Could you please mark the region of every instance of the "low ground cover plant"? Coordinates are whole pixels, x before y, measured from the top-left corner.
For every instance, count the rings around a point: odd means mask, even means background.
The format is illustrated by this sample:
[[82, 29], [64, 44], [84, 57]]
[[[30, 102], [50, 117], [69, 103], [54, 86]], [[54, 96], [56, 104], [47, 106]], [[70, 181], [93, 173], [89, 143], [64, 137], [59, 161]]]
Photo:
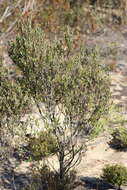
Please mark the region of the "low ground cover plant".
[[120, 190], [121, 189], [121, 185], [123, 185], [127, 184], [127, 168], [124, 166], [116, 164], [117, 165], [106, 165], [104, 169], [103, 168], [103, 173], [102, 178], [108, 182], [109, 183], [116, 186], [117, 188], [117, 190]]
[[48, 156], [57, 152], [57, 144], [56, 139], [52, 136], [54, 135], [52, 135], [46, 131], [42, 131], [38, 136], [38, 137], [29, 138], [28, 143], [29, 141], [29, 149], [31, 153], [34, 157], [36, 159], [40, 159], [46, 156]]
[[127, 148], [127, 128], [125, 127], [122, 127], [115, 129], [113, 133], [112, 132], [112, 137], [113, 137], [110, 143], [112, 147], [113, 147], [120, 150], [125, 149]]

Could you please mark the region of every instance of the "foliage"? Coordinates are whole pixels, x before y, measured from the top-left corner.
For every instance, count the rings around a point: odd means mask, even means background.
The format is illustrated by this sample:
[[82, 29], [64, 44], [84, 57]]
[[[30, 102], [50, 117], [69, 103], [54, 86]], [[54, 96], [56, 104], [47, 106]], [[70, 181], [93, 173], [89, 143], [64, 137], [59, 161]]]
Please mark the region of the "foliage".
[[8, 75], [5, 76], [3, 73], [1, 76], [1, 85], [0, 89], [1, 99], [0, 110], [2, 118], [8, 117], [8, 119], [12, 116], [20, 115], [22, 112], [22, 116], [28, 108], [29, 110], [28, 103], [27, 95], [26, 93], [22, 91], [20, 84], [18, 83], [14, 80], [8, 77]]
[[[71, 114], [75, 115], [75, 110], [80, 113], [80, 109], [83, 109], [83, 113], [82, 114], [86, 113], [87, 117], [83, 119], [89, 120], [89, 116], [94, 122], [95, 116], [99, 118], [103, 109], [106, 110], [105, 105], [109, 98], [109, 81], [105, 69], [99, 62], [98, 57], [98, 53], [96, 49], [90, 50], [85, 49], [76, 55], [70, 57], [71, 51], [70, 47], [72, 48], [70, 39], [65, 36], [65, 42], [55, 41], [51, 43], [49, 40], [47, 40], [45, 35], [41, 29], [37, 28], [34, 31], [30, 25], [28, 29], [24, 26], [21, 30], [21, 34], [17, 37], [15, 42], [10, 43], [9, 48], [9, 53], [11, 57], [14, 62], [21, 70], [23, 74], [23, 78], [19, 81], [22, 86], [24, 83], [24, 90], [29, 89], [28, 93], [36, 102], [38, 99], [43, 102], [50, 101], [57, 105], [61, 104], [69, 110], [70, 106], [69, 103], [73, 105], [74, 114], [71, 109]], [[81, 86], [80, 93], [78, 89], [80, 85]], [[77, 106], [76, 101], [80, 102]], [[90, 114], [94, 111], [94, 115]], [[48, 93], [51, 96], [47, 96]], [[85, 111], [83, 108], [85, 106]], [[72, 95], [73, 92], [74, 98]]]
[[[121, 128], [120, 126], [126, 130], [127, 118], [126, 120], [125, 110], [120, 108], [116, 105], [112, 104], [110, 104], [108, 114], [107, 114], [102, 117], [96, 122], [93, 130], [91, 136], [91, 138], [94, 138], [99, 135], [103, 133], [104, 132], [109, 133], [107, 134], [113, 135], [113, 134], [117, 129]], [[111, 142], [111, 144], [115, 146], [115, 143]]]
[[127, 168], [123, 166], [119, 165], [115, 164], [117, 165], [113, 165], [109, 166], [111, 165], [105, 165], [107, 166], [103, 169], [103, 173], [102, 178], [113, 185], [117, 185], [118, 186], [118, 190], [120, 190], [121, 185], [125, 185], [127, 182]]
[[122, 149], [127, 148], [127, 128], [125, 127], [119, 127], [121, 128], [116, 128], [112, 134], [112, 138], [113, 136], [111, 143], [110, 144], [114, 147], [118, 149]]
[[98, 136], [103, 133], [106, 129], [106, 127], [109, 122], [108, 117], [103, 116], [105, 117], [101, 118], [97, 121], [91, 134], [91, 138], [94, 138]]
[[52, 134], [48, 133], [50, 132], [44, 131], [43, 132], [39, 132], [41, 133], [37, 136], [39, 137], [33, 137], [29, 138], [29, 145], [28, 145], [30, 149], [31, 153], [34, 157], [36, 159], [43, 159], [41, 158], [52, 154], [53, 154], [57, 152], [57, 147], [56, 140], [57, 139], [53, 138]]
[[109, 8], [110, 7], [115, 8], [119, 8], [122, 3], [122, 1], [118, 0], [97, 0], [99, 1], [95, 0], [89, 0], [89, 2], [93, 5], [99, 4], [102, 8], [103, 7]]
[[1, 123], [0, 128], [0, 145], [1, 145], [0, 149], [0, 153], [1, 161], [2, 161], [6, 160], [9, 156], [13, 154], [12, 147], [14, 137], [16, 133], [16, 129], [20, 122], [20, 118], [29, 110], [29, 101], [27, 97], [27, 93], [23, 93], [23, 92], [19, 83], [17, 82], [19, 81], [15, 81], [13, 77], [11, 77], [10, 73], [6, 68], [4, 65], [2, 58], [0, 61], [0, 69], [1, 73], [0, 78], [1, 82], [0, 89], [0, 119]]
[[19, 26], [20, 32], [15, 41], [9, 43], [8, 53], [17, 67], [21, 70], [22, 76], [16, 79], [19, 83], [24, 93], [27, 93], [30, 101], [35, 103], [44, 125], [56, 139], [57, 147], [57, 155], [59, 163], [59, 177], [61, 186], [60, 190], [65, 188], [65, 179], [70, 169], [80, 162], [81, 158], [82, 147], [78, 143], [78, 138], [77, 138], [81, 131], [84, 131], [86, 135], [89, 135], [95, 124], [102, 116], [108, 112], [110, 93], [109, 84], [110, 84], [107, 70], [100, 64], [99, 59], [98, 50], [95, 48], [92, 49], [82, 48], [74, 55], [72, 50], [73, 48], [73, 40], [69, 31], [64, 35], [64, 39], [56, 40], [52, 41], [48, 40], [41, 28], [37, 27], [33, 28], [31, 23], [29, 20], [28, 23], [21, 23]]

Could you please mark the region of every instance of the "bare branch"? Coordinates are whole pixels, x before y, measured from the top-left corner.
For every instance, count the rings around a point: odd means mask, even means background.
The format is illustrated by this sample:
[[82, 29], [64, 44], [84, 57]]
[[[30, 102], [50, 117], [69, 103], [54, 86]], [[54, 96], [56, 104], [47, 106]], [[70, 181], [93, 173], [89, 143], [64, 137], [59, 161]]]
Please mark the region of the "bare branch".
[[3, 14], [3, 15], [0, 20], [0, 24], [1, 23], [8, 17], [12, 14], [10, 10], [10, 9], [9, 5], [8, 8], [7, 6]]

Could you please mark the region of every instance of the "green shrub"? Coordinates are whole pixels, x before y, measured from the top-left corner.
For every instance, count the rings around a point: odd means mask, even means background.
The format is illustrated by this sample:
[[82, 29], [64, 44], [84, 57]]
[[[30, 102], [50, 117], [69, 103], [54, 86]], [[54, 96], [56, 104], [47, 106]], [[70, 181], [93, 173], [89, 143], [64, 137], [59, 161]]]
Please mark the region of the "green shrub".
[[[65, 190], [66, 182], [66, 176], [71, 168], [79, 164], [81, 159], [82, 145], [77, 144], [78, 142], [77, 137], [81, 134], [81, 130], [88, 136], [94, 126], [94, 124], [99, 118], [108, 113], [109, 106], [110, 90], [109, 86], [110, 82], [107, 71], [100, 62], [98, 49], [94, 47], [90, 49], [83, 47], [74, 55], [73, 52], [73, 36], [68, 30], [64, 35], [64, 39], [59, 39], [52, 41], [48, 40], [41, 28], [37, 27], [33, 29], [31, 21], [27, 26], [23, 23], [20, 24], [21, 29], [19, 34], [14, 42], [10, 42], [8, 50], [10, 56], [14, 62], [21, 70], [23, 74], [23, 77], [19, 79], [21, 85], [24, 92], [28, 92], [30, 98], [36, 105], [41, 116], [41, 119], [46, 121], [48, 126], [47, 127], [56, 138], [58, 148], [57, 157], [59, 164], [59, 179], [62, 186], [61, 190]], [[46, 138], [42, 134], [37, 138], [32, 138], [30, 142], [30, 147], [35, 156], [40, 159], [41, 157], [46, 156], [57, 151], [57, 147], [53, 146], [55, 141], [54, 136], [49, 137], [49, 134], [46, 134]], [[40, 103], [44, 103], [45, 106], [44, 113]]]
[[122, 0], [98, 0], [100, 1], [96, 0], [89, 0], [90, 4], [94, 5], [99, 4], [99, 6], [107, 8], [111, 8], [109, 7], [114, 8], [119, 8], [120, 6], [123, 2]]
[[57, 147], [55, 138], [48, 132], [46, 131], [41, 132], [38, 136], [39, 137], [34, 137], [29, 139], [29, 144], [30, 150], [35, 159], [41, 159], [42, 157], [49, 156], [51, 154], [55, 153], [57, 151]]
[[107, 166], [103, 169], [103, 173], [102, 178], [107, 181], [107, 182], [113, 184], [111, 185], [115, 185], [119, 188], [117, 189], [120, 190], [121, 185], [125, 185], [127, 182], [127, 168], [123, 166], [119, 165], [115, 164], [117, 165], [113, 165], [109, 166], [111, 165], [105, 165]]
[[118, 149], [120, 149], [127, 148], [127, 128], [122, 127], [118, 129], [116, 129], [112, 134], [112, 138], [113, 136], [111, 143], [112, 146]]

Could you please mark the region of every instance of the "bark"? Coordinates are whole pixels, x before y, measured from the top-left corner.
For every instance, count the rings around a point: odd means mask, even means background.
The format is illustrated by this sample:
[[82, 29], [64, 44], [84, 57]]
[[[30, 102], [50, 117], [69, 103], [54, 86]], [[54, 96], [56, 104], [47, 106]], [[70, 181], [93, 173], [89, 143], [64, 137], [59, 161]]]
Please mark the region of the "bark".
[[59, 175], [60, 181], [60, 185], [58, 190], [64, 190], [65, 189], [64, 185], [65, 187], [65, 175], [64, 162], [64, 155], [65, 157], [64, 152], [64, 148], [61, 144], [61, 149], [59, 153], [59, 157], [60, 169]]

